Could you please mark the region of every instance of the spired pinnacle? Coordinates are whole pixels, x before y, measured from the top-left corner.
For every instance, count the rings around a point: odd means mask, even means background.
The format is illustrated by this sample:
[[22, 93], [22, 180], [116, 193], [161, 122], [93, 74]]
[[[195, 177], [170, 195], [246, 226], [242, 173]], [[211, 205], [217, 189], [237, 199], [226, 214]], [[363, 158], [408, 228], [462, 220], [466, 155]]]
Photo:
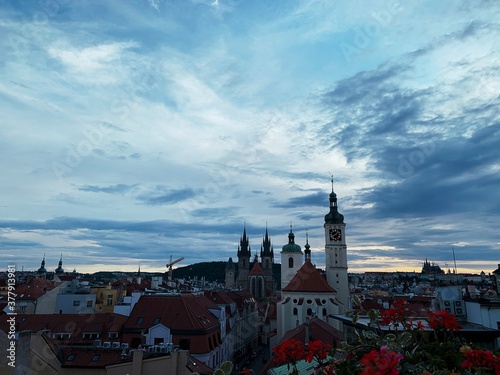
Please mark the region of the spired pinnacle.
[[337, 196], [334, 191], [333, 188], [333, 175], [332, 177], [332, 191], [329, 196], [330, 206], [330, 212], [326, 215], [325, 216], [325, 224], [344, 224], [344, 216], [338, 212], [337, 201]]

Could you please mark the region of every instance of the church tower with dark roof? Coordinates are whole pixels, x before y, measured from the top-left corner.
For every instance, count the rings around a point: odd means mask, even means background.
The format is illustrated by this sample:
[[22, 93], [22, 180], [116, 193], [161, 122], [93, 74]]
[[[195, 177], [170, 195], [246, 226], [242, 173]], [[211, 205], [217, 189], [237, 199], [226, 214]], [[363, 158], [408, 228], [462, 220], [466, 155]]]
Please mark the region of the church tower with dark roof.
[[58, 266], [55, 271], [55, 274], [60, 275], [64, 274], [64, 269], [62, 267], [62, 253], [59, 261]]
[[267, 224], [266, 225], [266, 229], [265, 234], [261, 248], [260, 255], [262, 264], [261, 267], [264, 273], [265, 279], [266, 280], [265, 284], [267, 290], [274, 291], [273, 267], [274, 261], [274, 254], [273, 249], [270, 238], [268, 233]]
[[41, 277], [46, 277], [47, 271], [45, 267], [45, 253], [44, 255], [41, 264], [40, 268], [37, 271], [38, 276]]
[[328, 284], [338, 292], [337, 299], [342, 305], [339, 306], [339, 313], [344, 313], [349, 307], [348, 267], [347, 262], [347, 251], [345, 229], [344, 216], [338, 212], [337, 197], [333, 189], [333, 178], [332, 180], [332, 191], [329, 196], [330, 206], [330, 210], [325, 216], [325, 222], [324, 224], [325, 234], [326, 273]]
[[238, 275], [236, 285], [237, 287], [245, 289], [247, 288], [247, 279], [251, 264], [251, 249], [249, 243], [249, 239], [246, 233], [246, 227], [244, 227], [243, 235], [240, 239], [240, 244], [239, 244], [237, 253], [238, 259]]

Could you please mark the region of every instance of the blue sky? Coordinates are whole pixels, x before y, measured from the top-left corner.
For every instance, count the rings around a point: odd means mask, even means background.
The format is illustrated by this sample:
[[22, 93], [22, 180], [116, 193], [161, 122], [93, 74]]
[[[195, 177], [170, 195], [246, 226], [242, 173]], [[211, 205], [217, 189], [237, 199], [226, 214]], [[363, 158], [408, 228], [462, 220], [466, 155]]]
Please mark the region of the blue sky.
[[452, 268], [454, 247], [458, 271], [494, 271], [500, 261], [500, 132], [499, 119], [500, 5], [495, 1], [311, 1], [169, 0], [93, 1], [53, 0], [37, 2], [4, 1], [0, 3], [0, 122], [0, 259], [7, 264], [34, 271], [46, 253], [48, 270], [55, 269], [62, 253], [65, 269], [87, 272], [99, 270], [132, 270], [163, 271], [170, 256], [186, 258], [178, 265], [234, 258], [244, 224], [254, 251], [259, 249], [267, 225], [278, 257], [292, 222], [297, 243], [303, 247], [307, 229], [314, 263], [324, 266], [324, 216], [328, 210], [331, 174], [347, 228], [349, 270], [420, 270], [424, 259]]

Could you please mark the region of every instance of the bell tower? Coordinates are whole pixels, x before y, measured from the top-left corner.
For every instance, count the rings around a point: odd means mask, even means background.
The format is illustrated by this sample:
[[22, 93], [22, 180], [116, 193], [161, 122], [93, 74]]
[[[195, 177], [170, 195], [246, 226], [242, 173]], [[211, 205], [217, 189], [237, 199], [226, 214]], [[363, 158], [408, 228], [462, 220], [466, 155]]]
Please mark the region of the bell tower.
[[238, 257], [238, 272], [237, 283], [236, 287], [247, 289], [247, 279], [251, 264], [250, 260], [251, 258], [251, 249], [249, 244], [249, 240], [246, 233], [246, 227], [245, 225], [242, 237], [240, 239], [240, 244], [238, 247], [237, 255]]
[[337, 196], [334, 192], [333, 187], [333, 177], [332, 179], [332, 191], [329, 196], [330, 208], [329, 212], [325, 217], [325, 244], [326, 266], [326, 274], [329, 285], [337, 291], [337, 298], [341, 304], [339, 308], [340, 315], [349, 309], [349, 291], [348, 280], [347, 251], [345, 229], [344, 216], [338, 212], [337, 201]]
[[266, 225], [265, 238], [264, 236], [263, 241], [261, 246], [260, 257], [261, 255], [262, 264], [261, 266], [263, 270], [265, 276], [266, 282], [266, 288], [272, 291], [274, 290], [273, 268], [274, 260], [274, 254], [273, 247], [271, 243], [271, 240], [268, 233], [267, 222]]

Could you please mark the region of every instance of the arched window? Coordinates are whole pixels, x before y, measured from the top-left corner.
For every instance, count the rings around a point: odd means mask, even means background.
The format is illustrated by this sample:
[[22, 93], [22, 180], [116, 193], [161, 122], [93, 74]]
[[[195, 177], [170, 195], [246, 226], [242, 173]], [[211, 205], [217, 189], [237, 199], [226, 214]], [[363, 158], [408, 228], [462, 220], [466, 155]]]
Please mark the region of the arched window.
[[294, 261], [293, 257], [289, 257], [288, 261], [289, 267], [289, 268], [293, 268], [294, 266]]
[[298, 311], [297, 308], [294, 308], [293, 311], [293, 315], [298, 315]]
[[326, 316], [327, 314], [327, 309], [325, 308], [323, 308], [322, 313], [323, 311], [323, 316]]
[[312, 310], [313, 309], [309, 308], [307, 310], [307, 316], [311, 316], [312, 314]]
[[270, 267], [269, 263], [270, 265], [269, 259], [266, 259], [265, 264], [265, 268], [267, 269], [271, 268]]
[[260, 277], [258, 279], [258, 284], [257, 289], [258, 289], [255, 295], [255, 296], [259, 298], [259, 299], [264, 297], [265, 296], [264, 289], [263, 279], [264, 278]]

